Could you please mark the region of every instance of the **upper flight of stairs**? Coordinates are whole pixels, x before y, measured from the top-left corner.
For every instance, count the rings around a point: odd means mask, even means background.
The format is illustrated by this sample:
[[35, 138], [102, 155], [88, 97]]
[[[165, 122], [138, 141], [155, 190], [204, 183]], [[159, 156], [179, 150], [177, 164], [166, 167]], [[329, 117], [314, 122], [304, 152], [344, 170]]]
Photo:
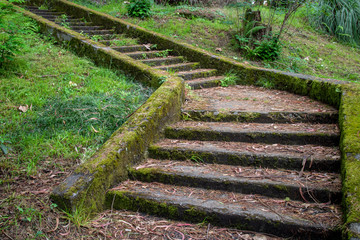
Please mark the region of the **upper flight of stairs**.
[[58, 24], [82, 34], [91, 39], [97, 41], [106, 45], [117, 51], [121, 52], [133, 58], [157, 69], [166, 70], [174, 73], [186, 80], [188, 85], [195, 89], [212, 86], [217, 86], [223, 77], [218, 75], [216, 69], [210, 69], [202, 68], [198, 62], [188, 62], [183, 56], [175, 56], [170, 49], [157, 49], [156, 43], [142, 42], [138, 39], [130, 38], [121, 34], [116, 33], [113, 29], [107, 29], [92, 22], [88, 22], [83, 19], [72, 16], [66, 15], [66, 13], [49, 10], [44, 10], [34, 6], [26, 6], [27, 9], [33, 13], [43, 17]]
[[186, 61], [186, 57], [176, 55], [169, 49], [157, 49], [155, 42], [149, 43], [120, 34], [111, 29], [107, 29], [95, 23], [59, 12], [39, 9], [33, 6], [25, 6], [28, 10], [49, 20], [89, 37], [154, 68], [169, 71], [183, 78], [193, 90], [188, 90], [182, 112], [183, 120], [165, 128], [164, 138], [148, 148], [148, 160], [128, 170], [130, 179], [108, 191], [106, 198], [109, 208], [134, 210], [166, 217], [194, 222], [206, 222], [223, 226], [272, 234], [282, 237], [297, 239], [341, 239], [340, 230], [342, 214], [340, 206], [341, 196], [340, 163], [338, 117], [337, 110], [308, 98], [274, 90], [270, 90], [257, 87], [235, 86], [226, 88], [218, 87], [220, 81], [225, 76], [219, 76], [216, 69], [203, 68], [199, 63]]

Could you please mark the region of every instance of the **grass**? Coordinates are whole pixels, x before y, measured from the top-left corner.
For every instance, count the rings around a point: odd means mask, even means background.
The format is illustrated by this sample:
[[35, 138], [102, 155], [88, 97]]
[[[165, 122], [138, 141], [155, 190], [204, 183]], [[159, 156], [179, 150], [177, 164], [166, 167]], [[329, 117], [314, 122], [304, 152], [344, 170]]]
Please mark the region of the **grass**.
[[[95, 66], [92, 62], [85, 58], [78, 57], [69, 50], [60, 46], [53, 40], [33, 32], [27, 32], [20, 37], [24, 43], [12, 62], [6, 62], [0, 70], [0, 233], [10, 239], [52, 239], [62, 234], [69, 239], [89, 238], [92, 234], [84, 234], [82, 228], [90, 219], [80, 208], [73, 213], [60, 212], [55, 204], [51, 203], [49, 197], [52, 187], [62, 181], [79, 164], [90, 158], [94, 153], [127, 118], [136, 109], [148, 98], [153, 90], [144, 87], [122, 73]], [[17, 27], [28, 26], [37, 30], [37, 24], [17, 13], [12, 20]]]
[[[248, 60], [242, 56], [236, 48], [233, 37], [241, 28], [241, 22], [239, 17], [243, 11], [233, 7], [217, 8], [199, 8], [201, 9], [219, 14], [226, 17], [223, 19], [218, 19], [213, 21], [202, 18], [196, 18], [188, 19], [180, 16], [176, 11], [179, 8], [190, 8], [187, 6], [170, 6], [154, 5], [152, 9], [153, 14], [152, 17], [145, 19], [131, 18], [126, 15], [126, 3], [115, 1], [109, 1], [105, 4], [94, 4], [93, 2], [82, 0], [74, 0], [72, 1], [99, 11], [121, 18], [150, 30], [184, 41], [209, 51], [218, 53], [242, 62], [257, 66], [298, 73], [308, 74], [321, 77], [360, 82], [360, 49], [356, 47], [338, 42], [336, 39], [319, 30], [312, 28], [308, 20], [308, 10], [304, 7], [298, 11], [289, 23], [288, 30], [283, 34], [282, 41], [283, 45], [281, 55], [278, 60], [271, 62], [257, 62]], [[280, 11], [276, 13], [274, 24], [274, 30], [278, 29], [282, 21], [284, 14]], [[266, 19], [270, 14], [268, 10], [261, 8], [263, 19]]]
[[[6, 155], [0, 153], [0, 163], [3, 170], [10, 176], [17, 175], [21, 171], [30, 175], [36, 173], [38, 166], [45, 162], [57, 165], [53, 158], [70, 159], [75, 162], [82, 162], [89, 158], [114, 131], [126, 121], [128, 115], [146, 100], [151, 91], [133, 82], [131, 78], [105, 68], [96, 67], [90, 60], [78, 57], [67, 50], [55, 45], [51, 39], [44, 39], [35, 33], [24, 37], [25, 47], [21, 50], [22, 54], [17, 56], [16, 61], [0, 73], [0, 134], [3, 146], [12, 150]], [[27, 111], [20, 111], [19, 106], [27, 107]]]

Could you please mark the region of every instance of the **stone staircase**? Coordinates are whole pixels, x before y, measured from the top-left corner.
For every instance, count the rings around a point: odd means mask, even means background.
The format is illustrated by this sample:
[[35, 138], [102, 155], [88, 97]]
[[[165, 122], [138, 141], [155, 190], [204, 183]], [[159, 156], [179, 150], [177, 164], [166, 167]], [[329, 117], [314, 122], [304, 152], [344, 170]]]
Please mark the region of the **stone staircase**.
[[[219, 76], [216, 69], [211, 69], [201, 68], [200, 64], [196, 62], [188, 62], [184, 56], [175, 56], [170, 49], [157, 49], [156, 43], [142, 42], [141, 40], [128, 37], [123, 34], [117, 34], [113, 29], [109, 29], [92, 22], [88, 22], [83, 19], [68, 15], [63, 12], [59, 12], [51, 10], [44, 10], [34, 6], [26, 6], [26, 9], [46, 19], [82, 34], [87, 37], [93, 40], [104, 44], [115, 50], [125, 54], [132, 58], [142, 62], [157, 69], [166, 70], [174, 73], [186, 80], [188, 85], [195, 89], [212, 86], [217, 86], [224, 76]], [[136, 44], [126, 44], [130, 42]]]
[[[337, 110], [308, 98], [279, 91], [247, 86], [234, 86], [226, 88], [217, 87], [210, 89], [188, 90], [187, 100], [183, 108], [183, 120], [165, 128], [164, 138], [150, 147], [147, 161], [129, 170], [130, 180], [109, 191], [107, 198], [109, 206], [116, 209], [123, 208], [185, 220], [199, 222], [205, 221], [215, 224], [299, 239], [340, 239], [341, 210], [339, 204], [341, 200], [340, 155], [337, 145], [339, 141], [339, 132], [336, 122]], [[253, 118], [244, 118], [245, 113]], [[235, 119], [242, 114], [243, 118]], [[288, 117], [287, 123], [283, 117]]]
[[220, 82], [226, 76], [219, 76], [216, 69], [202, 68], [200, 63], [186, 61], [185, 57], [176, 55], [169, 49], [158, 49], [156, 43], [144, 42], [84, 20], [59, 12], [27, 6], [28, 10], [49, 20], [78, 32], [115, 50], [155, 68], [169, 71], [183, 78], [192, 90], [187, 90], [186, 99], [182, 112], [182, 120], [166, 128], [162, 139], [148, 148], [148, 160], [128, 170], [131, 179], [108, 191], [106, 198], [108, 209], [125, 209], [194, 222], [206, 222], [217, 225], [272, 234], [282, 237], [298, 239], [340, 239], [342, 216], [340, 205], [341, 197], [340, 160], [339, 144], [338, 114], [336, 109], [303, 96], [299, 96], [281, 91], [249, 86], [218, 87]]

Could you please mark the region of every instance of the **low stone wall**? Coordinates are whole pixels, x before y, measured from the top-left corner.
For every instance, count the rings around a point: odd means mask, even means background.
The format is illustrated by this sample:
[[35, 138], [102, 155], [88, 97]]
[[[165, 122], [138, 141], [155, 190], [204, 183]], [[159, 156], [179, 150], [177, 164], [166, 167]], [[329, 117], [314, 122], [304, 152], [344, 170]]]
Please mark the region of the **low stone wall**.
[[64, 182], [54, 189], [51, 198], [62, 208], [71, 211], [80, 208], [84, 211], [93, 212], [101, 211], [104, 207], [106, 191], [112, 186], [128, 178], [127, 169], [140, 161], [144, 159], [148, 145], [157, 139], [163, 127], [179, 119], [184, 92], [184, 83], [182, 79], [165, 71], [157, 70], [134, 60], [127, 56], [111, 49], [104, 45], [87, 39], [75, 32], [57, 25], [47, 20], [22, 9], [16, 6], [18, 11], [36, 20], [40, 25], [43, 32], [52, 36], [58, 41], [70, 47], [80, 55], [87, 56], [98, 64], [133, 75], [137, 80], [154, 87], [158, 87], [161, 81], [165, 81], [137, 111], [116, 131], [111, 136], [94, 156], [76, 169]]

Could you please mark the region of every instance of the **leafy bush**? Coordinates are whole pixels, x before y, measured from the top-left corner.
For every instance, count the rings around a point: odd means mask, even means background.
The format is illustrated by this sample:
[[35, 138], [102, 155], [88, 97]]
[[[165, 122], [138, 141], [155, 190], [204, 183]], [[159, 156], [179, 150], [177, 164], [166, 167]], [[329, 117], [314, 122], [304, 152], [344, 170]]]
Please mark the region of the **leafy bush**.
[[267, 37], [260, 41], [255, 41], [251, 38], [242, 37], [241, 35], [235, 35], [235, 37], [238, 42], [238, 46], [246, 55], [248, 57], [252, 59], [258, 59], [266, 61], [273, 61], [277, 59], [280, 55], [281, 51], [281, 44], [277, 36], [275, 36]]
[[[10, 62], [14, 60], [15, 55], [20, 52], [24, 45], [24, 38], [28, 35], [38, 30], [38, 26], [32, 21], [27, 18], [19, 18], [20, 13], [17, 13], [14, 9], [13, 5], [6, 2], [1, 1], [0, 4], [0, 69], [5, 69], [5, 65]], [[12, 0], [12, 2], [22, 3], [22, 0]]]
[[336, 36], [339, 39], [346, 42], [355, 42], [360, 45], [360, 1], [356, 0], [316, 0], [318, 1], [311, 2], [308, 6], [310, 10], [310, 19], [313, 24], [317, 27], [324, 29], [331, 34]]
[[13, 60], [14, 55], [18, 52], [23, 43], [21, 38], [19, 35], [20, 30], [18, 26], [12, 21], [16, 13], [14, 11], [13, 6], [5, 2], [0, 2], [0, 68], [2, 68], [5, 62]]
[[132, 0], [128, 6], [127, 8], [129, 17], [130, 16], [133, 17], [145, 18], [151, 16], [151, 1], [149, 0]]

